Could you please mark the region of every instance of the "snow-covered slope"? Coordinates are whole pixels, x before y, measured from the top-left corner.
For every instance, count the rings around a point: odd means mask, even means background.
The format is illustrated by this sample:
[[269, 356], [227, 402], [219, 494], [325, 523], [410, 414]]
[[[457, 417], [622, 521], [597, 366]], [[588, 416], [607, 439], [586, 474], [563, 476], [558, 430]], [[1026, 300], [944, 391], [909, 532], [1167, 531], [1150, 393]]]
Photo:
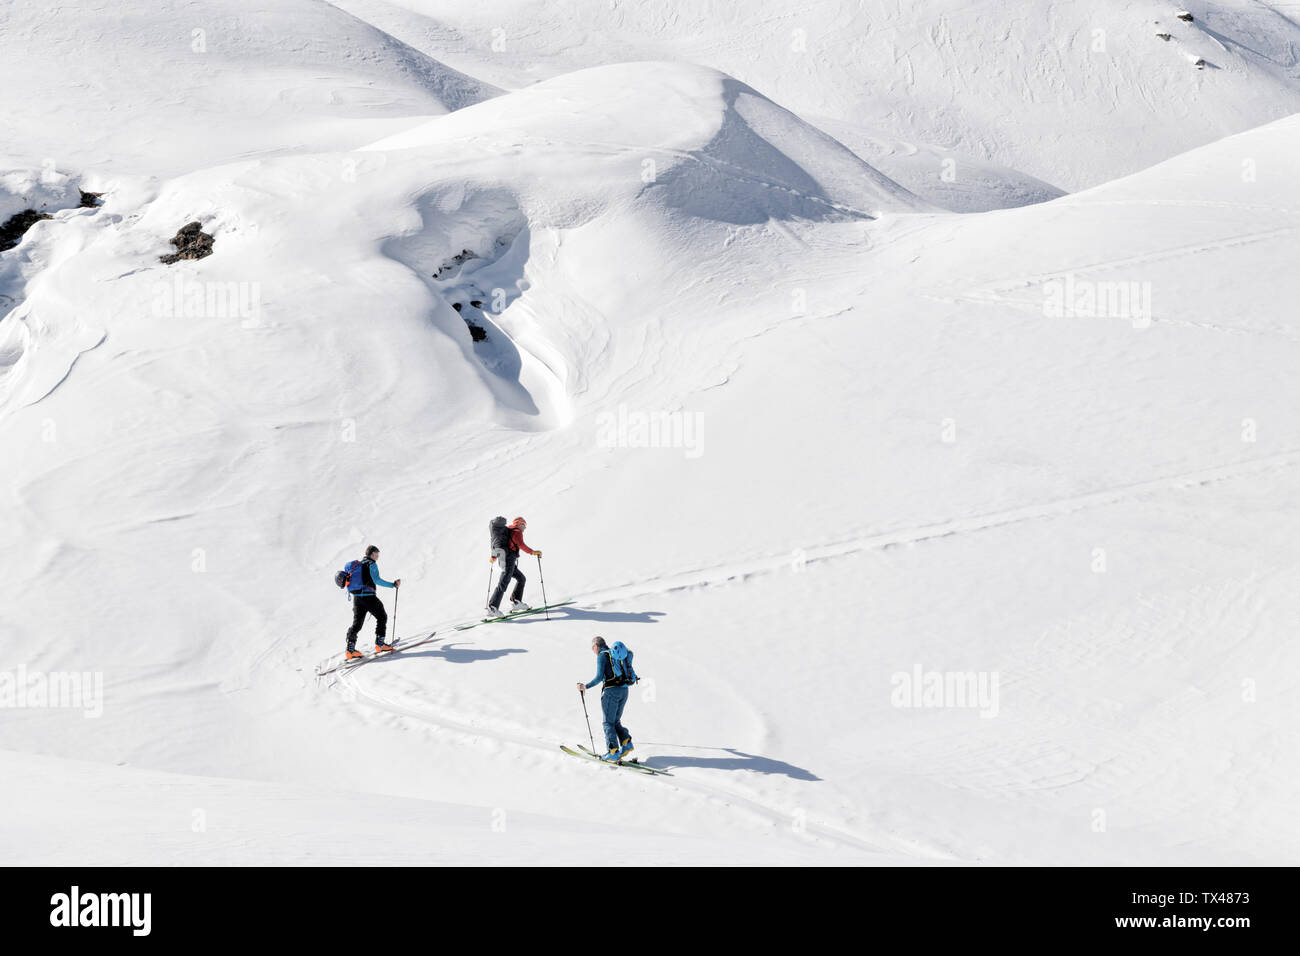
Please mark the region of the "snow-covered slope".
[[[601, 67], [563, 76], [388, 138], [368, 148], [376, 150], [419, 148], [438, 156], [454, 145], [453, 155], [471, 141], [483, 157], [527, 150], [526, 181], [548, 183], [547, 197], [577, 188], [587, 195], [645, 190], [659, 205], [682, 209], [693, 216], [743, 225], [779, 218], [831, 219], [872, 217], [882, 211], [918, 211], [930, 208], [835, 141], [750, 88], [714, 70], [664, 62]], [[603, 165], [613, 172], [600, 187], [573, 170], [573, 162]], [[538, 167], [548, 152], [559, 160]]]
[[[641, 862], [1284, 863], [1300, 849], [1288, 802], [1296, 784], [1296, 614], [1297, 331], [1280, 305], [1300, 294], [1291, 261], [1300, 218], [1300, 117], [1281, 120], [1061, 200], [970, 216], [944, 215], [755, 88], [710, 67], [654, 60], [580, 70], [364, 140], [367, 147], [206, 163], [163, 181], [119, 171], [100, 208], [61, 208], [0, 257], [0, 290], [15, 303], [0, 321], [0, 447], [18, 450], [0, 476], [0, 539], [15, 600], [0, 607], [0, 654], [12, 674], [102, 673], [101, 708], [5, 707], [3, 777], [28, 809], [93, 826], [107, 807], [137, 807], [95, 851], [104, 862], [248, 862], [248, 840], [270, 840], [263, 860], [309, 861], [274, 835], [290, 814], [314, 835], [379, 793], [404, 803], [391, 822], [367, 821], [370, 848], [313, 843], [314, 861], [437, 861], [574, 862], [599, 858], [600, 808], [617, 806]], [[641, 756], [672, 775], [654, 779], [577, 762], [555, 746], [587, 739], [575, 682], [590, 678], [595, 633], [633, 646], [642, 677], [626, 714]], [[383, 575], [404, 579], [394, 629], [431, 642], [318, 684], [313, 665], [341, 650], [350, 611], [331, 575], [367, 543], [380, 545]], [[529, 544], [545, 550], [547, 596], [576, 603], [551, 615], [455, 632], [482, 604], [488, 518], [527, 515]], [[904, 695], [911, 680], [970, 674], [987, 694], [979, 701]], [[163, 265], [169, 238], [194, 219], [215, 239], [213, 256]], [[224, 836], [197, 850], [191, 811], [212, 805]], [[32, 862], [50, 859], [34, 836], [12, 836]], [[525, 560], [529, 600], [539, 600], [538, 561]], [[677, 427], [651, 448], [650, 419]]]
[[[683, 59], [722, 69], [846, 142], [878, 168], [932, 201], [961, 200], [947, 175], [969, 187], [1004, 166], [1071, 191], [1135, 171], [1178, 153], [1300, 110], [1299, 9], [1284, 0], [1206, 0], [1180, 5], [1158, 0], [1043, 0], [971, 4], [968, 0], [837, 0], [744, 4], [721, 0], [561, 3], [545, 0], [495, 0], [469, 5], [439, 0], [335, 0], [337, 5], [466, 72], [507, 88], [597, 64], [645, 59]], [[938, 153], [938, 162], [908, 175], [910, 151], [893, 145], [901, 142]], [[1038, 188], [1013, 176], [1003, 181], [1031, 197]], [[1195, 22], [1180, 21], [1174, 13], [1186, 8]]]
[[[481, 866], [496, 855], [530, 865], [581, 865], [591, 860], [593, 845], [617, 842], [623, 865], [717, 865], [718, 841], [646, 830], [614, 813], [562, 820], [496, 807], [457, 805], [423, 799], [384, 797], [378, 813], [374, 794], [210, 777], [192, 777], [0, 751], [8, 812], [0, 825], [0, 840], [8, 866], [255, 865]], [[732, 841], [725, 845], [727, 865], [812, 865], [826, 863], [825, 851], [792, 843], [777, 848], [752, 841]], [[843, 863], [881, 863], [879, 857], [849, 850], [831, 858]], [[889, 863], [912, 863], [901, 855]]]
[[113, 172], [173, 174], [254, 154], [353, 147], [409, 124], [408, 116], [442, 114], [496, 94], [495, 88], [449, 68], [332, 5], [311, 0], [282, 0], [253, 6], [203, 0], [90, 0], [68, 5], [9, 3], [0, 11], [0, 89], [4, 90], [5, 134], [0, 153], [27, 163], [48, 161], [111, 179]]

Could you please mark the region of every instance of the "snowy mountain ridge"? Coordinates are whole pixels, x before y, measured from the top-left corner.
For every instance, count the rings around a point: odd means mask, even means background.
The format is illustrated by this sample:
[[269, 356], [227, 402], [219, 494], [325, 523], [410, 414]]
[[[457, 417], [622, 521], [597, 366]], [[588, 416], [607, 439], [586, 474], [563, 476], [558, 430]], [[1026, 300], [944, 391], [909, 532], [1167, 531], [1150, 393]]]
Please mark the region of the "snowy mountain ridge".
[[[2, 843], [20, 863], [585, 863], [602, 807], [620, 807], [628, 861], [651, 864], [1281, 863], [1300, 847], [1289, 804], [1295, 781], [1296, 479], [1294, 269], [1300, 129], [1286, 4], [1206, 3], [1175, 28], [1162, 4], [926, 4], [590, 5], [580, 32], [563, 4], [284, 0], [257, 14], [201, 3], [54, 10], [11, 4], [0, 53], [11, 138], [0, 171], [0, 213], [40, 212], [0, 257], [0, 521], [16, 594], [0, 613], [7, 792], [18, 809]], [[557, 748], [590, 740], [575, 682], [592, 679], [594, 635], [633, 647], [640, 675], [624, 719], [655, 778], [579, 762]], [[369, 544], [378, 545], [392, 637], [425, 643], [317, 681], [315, 664], [342, 651], [352, 608], [330, 579]], [[526, 597], [573, 605], [475, 629], [491, 570], [484, 524], [494, 515], [527, 516]], [[16, 704], [22, 685], [89, 673], [94, 707]], [[1151, 31], [1157, 18], [1215, 66], [1197, 71]], [[1070, 58], [1104, 29], [1106, 62]], [[354, 841], [323, 840], [344, 818], [361, 827]], [[598, 743], [600, 702], [585, 698]]]

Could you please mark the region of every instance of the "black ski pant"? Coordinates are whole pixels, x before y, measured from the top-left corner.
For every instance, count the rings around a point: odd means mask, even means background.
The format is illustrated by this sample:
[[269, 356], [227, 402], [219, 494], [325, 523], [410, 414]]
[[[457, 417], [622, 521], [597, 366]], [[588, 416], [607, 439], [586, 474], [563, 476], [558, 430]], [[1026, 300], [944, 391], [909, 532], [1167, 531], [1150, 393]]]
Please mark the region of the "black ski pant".
[[499, 581], [490, 601], [490, 606], [499, 609], [509, 582], [513, 578], [516, 582], [513, 592], [512, 601], [518, 601], [522, 600], [526, 580], [525, 576], [517, 567], [519, 552], [507, 550], [504, 557], [501, 561], [501, 573]]
[[372, 614], [376, 621], [376, 635], [377, 641], [385, 638], [388, 615], [384, 606], [378, 597], [374, 595], [363, 595], [353, 597], [353, 622], [347, 633], [347, 647], [352, 648], [363, 625], [367, 613]]

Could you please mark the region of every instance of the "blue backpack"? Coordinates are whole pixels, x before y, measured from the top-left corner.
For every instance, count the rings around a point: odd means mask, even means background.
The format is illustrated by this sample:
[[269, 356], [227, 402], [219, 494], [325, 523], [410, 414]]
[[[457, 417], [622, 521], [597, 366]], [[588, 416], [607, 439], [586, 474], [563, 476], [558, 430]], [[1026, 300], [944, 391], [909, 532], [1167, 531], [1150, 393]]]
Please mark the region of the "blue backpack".
[[341, 571], [337, 572], [334, 579], [336, 584], [339, 588], [347, 588], [350, 594], [360, 592], [364, 584], [364, 579], [362, 575], [362, 562], [358, 560], [352, 560]]
[[639, 679], [633, 670], [630, 651], [622, 641], [616, 641], [609, 650], [610, 663], [615, 679], [615, 686], [620, 686], [636, 683]]

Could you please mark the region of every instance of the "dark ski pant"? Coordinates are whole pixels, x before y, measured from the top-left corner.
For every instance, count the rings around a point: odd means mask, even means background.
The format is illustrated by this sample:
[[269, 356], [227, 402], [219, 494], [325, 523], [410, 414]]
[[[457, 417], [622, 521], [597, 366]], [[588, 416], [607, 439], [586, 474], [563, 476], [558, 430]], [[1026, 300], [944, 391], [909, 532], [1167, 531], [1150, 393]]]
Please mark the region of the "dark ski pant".
[[629, 694], [629, 686], [607, 687], [603, 690], [601, 699], [603, 716], [603, 727], [607, 749], [617, 749], [622, 741], [630, 739], [630, 733], [620, 722]]
[[519, 552], [506, 550], [505, 556], [501, 561], [501, 572], [500, 579], [489, 603], [491, 607], [499, 609], [507, 587], [512, 577], [517, 582], [514, 588], [512, 600], [517, 601], [522, 600], [526, 579], [524, 575], [517, 567]]
[[354, 596], [353, 601], [354, 608], [352, 625], [347, 633], [347, 647], [352, 648], [363, 625], [367, 613], [372, 614], [376, 621], [376, 640], [382, 640], [386, 635], [387, 615], [386, 610], [378, 597], [373, 595]]

